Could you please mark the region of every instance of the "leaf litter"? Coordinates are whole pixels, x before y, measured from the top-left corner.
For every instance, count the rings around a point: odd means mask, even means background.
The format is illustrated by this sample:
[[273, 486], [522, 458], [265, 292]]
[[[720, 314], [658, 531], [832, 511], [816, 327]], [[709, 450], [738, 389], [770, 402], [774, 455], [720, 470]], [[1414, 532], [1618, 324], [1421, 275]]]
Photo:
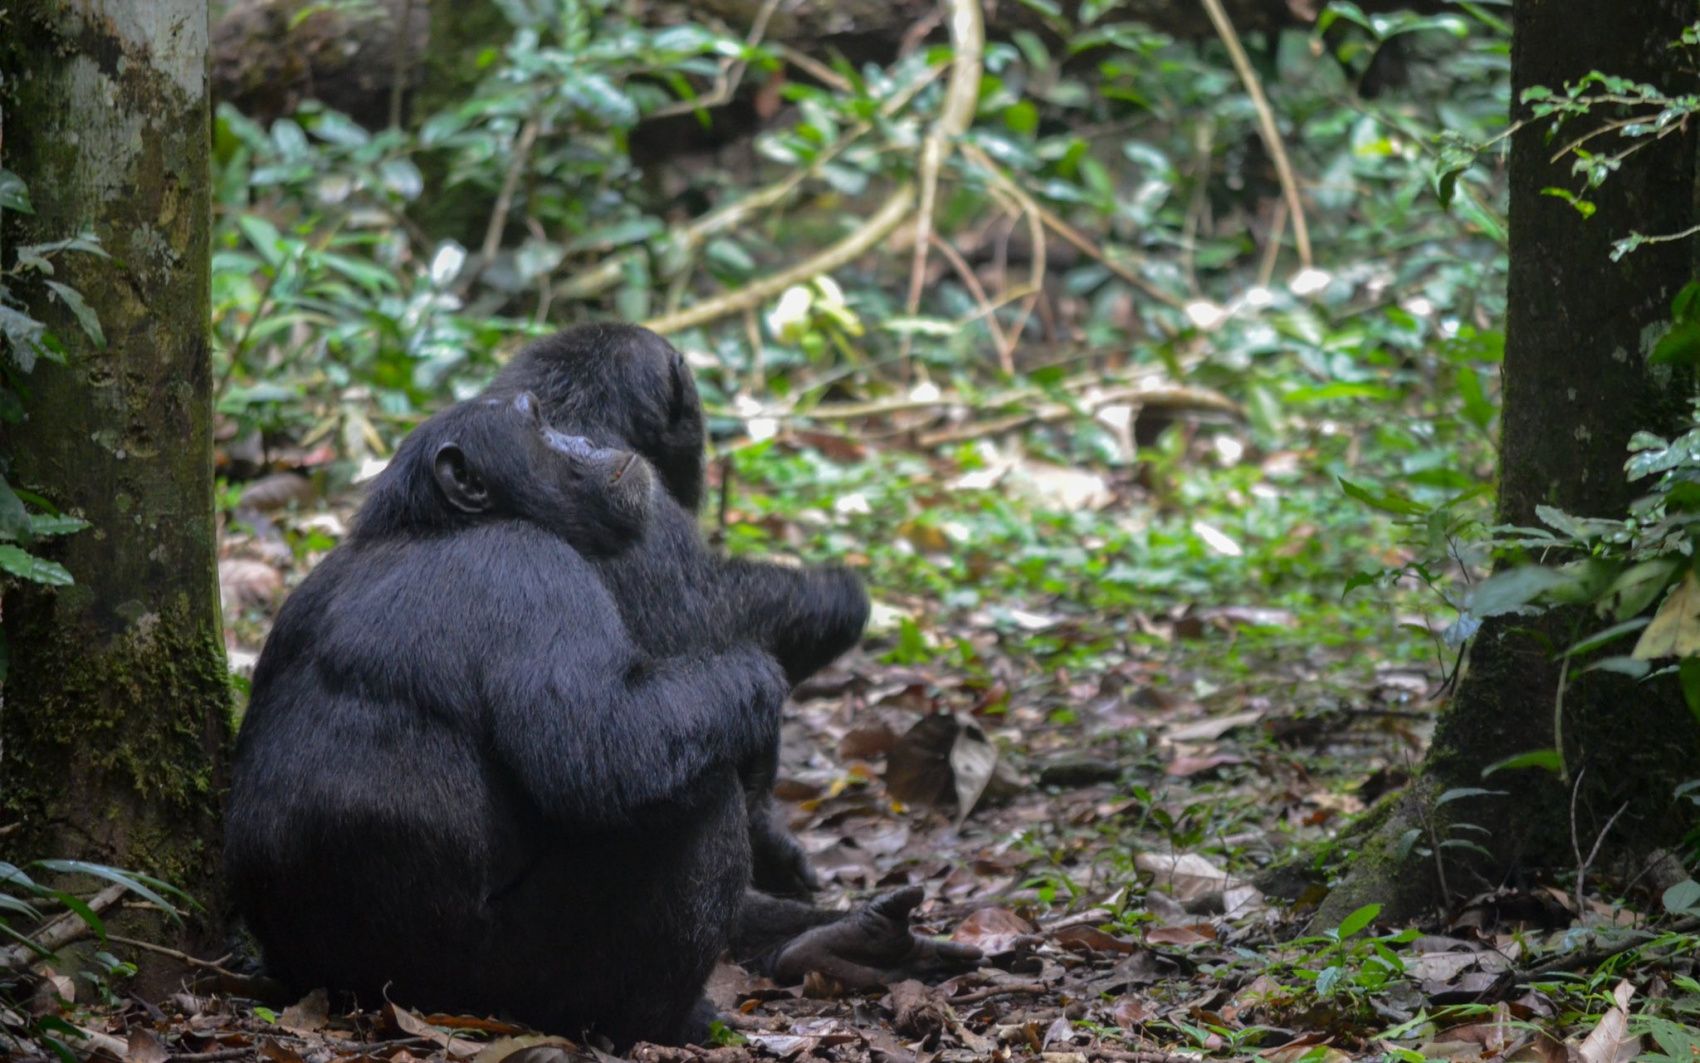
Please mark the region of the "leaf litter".
[[[631, 1058], [648, 1061], [1037, 1059], [1051, 1063], [1255, 1058], [1281, 1061], [1404, 1058], [1612, 1061], [1682, 1035], [1637, 1018], [1629, 981], [1598, 989], [1591, 1008], [1572, 984], [1611, 933], [1640, 933], [1656, 905], [1637, 915], [1589, 898], [1585, 913], [1559, 891], [1506, 890], [1479, 896], [1423, 929], [1377, 926], [1373, 912], [1339, 940], [1305, 930], [1327, 877], [1315, 861], [1293, 860], [1407, 777], [1433, 722], [1420, 663], [1313, 638], [1284, 605], [1209, 605], [1162, 596], [1113, 616], [1082, 613], [1064, 588], [1045, 595], [988, 586], [976, 601], [953, 607], [912, 592], [875, 603], [885, 620], [860, 649], [798, 690], [787, 716], [778, 793], [825, 886], [819, 902], [834, 907], [899, 884], [925, 885], [920, 925], [983, 949], [981, 967], [931, 986], [912, 981], [861, 994], [816, 977], [785, 987], [723, 963], [707, 988], [724, 1017], [719, 1047], [637, 1046]], [[160, 1003], [78, 1001], [70, 979], [31, 1006], [86, 1031], [92, 1056], [130, 1060], [455, 1061], [526, 1063], [613, 1059], [601, 1046], [519, 1028], [492, 1016], [423, 1015], [392, 1002], [378, 1012], [341, 1013], [320, 993], [295, 1002], [258, 998], [255, 980], [211, 975]], [[260, 527], [227, 529], [223, 552], [232, 659], [251, 663], [279, 598], [346, 528], [351, 501], [338, 498], [300, 515], [278, 511]], [[1114, 485], [1009, 462], [997, 472], [1029, 495], [1097, 512], [1114, 507]], [[1650, 993], [1669, 997], [1695, 985], [1692, 953], [1676, 946], [1659, 963]], [[950, 552], [965, 535], [930, 521], [903, 533], [909, 549]], [[972, 668], [951, 657], [950, 647], [971, 647]], [[290, 528], [296, 548], [278, 550], [280, 525]]]

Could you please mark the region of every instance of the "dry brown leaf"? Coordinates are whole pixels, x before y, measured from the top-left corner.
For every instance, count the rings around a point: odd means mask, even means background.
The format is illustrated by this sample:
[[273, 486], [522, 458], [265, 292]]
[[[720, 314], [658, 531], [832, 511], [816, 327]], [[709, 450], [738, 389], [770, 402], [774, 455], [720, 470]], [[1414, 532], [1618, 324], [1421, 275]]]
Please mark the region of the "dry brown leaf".
[[304, 506], [312, 502], [317, 494], [312, 480], [304, 476], [286, 472], [269, 474], [249, 484], [241, 493], [237, 506], [238, 510], [264, 513], [282, 510], [292, 503]]
[[1155, 886], [1168, 888], [1183, 904], [1214, 891], [1223, 891], [1233, 884], [1226, 873], [1218, 869], [1205, 858], [1196, 854], [1148, 853], [1139, 853], [1135, 859], [1135, 867], [1152, 875]]
[[171, 1055], [153, 1032], [144, 1028], [138, 1028], [127, 1032], [128, 1050], [125, 1058], [127, 1063], [167, 1063]]
[[327, 991], [321, 987], [311, 991], [294, 1004], [284, 1008], [278, 1018], [278, 1024], [291, 1032], [307, 1034], [323, 1029], [329, 1021], [329, 1008]]
[[265, 562], [243, 558], [228, 558], [218, 562], [218, 573], [222, 605], [227, 613], [268, 605], [282, 592], [283, 578], [280, 572]]
[[1634, 993], [1634, 988], [1629, 981], [1623, 980], [1612, 990], [1616, 1005], [1607, 1011], [1577, 1049], [1578, 1063], [1631, 1063], [1640, 1052], [1640, 1038], [1629, 1034], [1627, 1006]]
[[1085, 925], [1077, 925], [1058, 929], [1051, 934], [1052, 940], [1063, 947], [1075, 951], [1088, 951], [1107, 953], [1131, 954], [1137, 947], [1132, 941], [1121, 939], [1094, 927]]
[[257, 1054], [261, 1057], [274, 1063], [305, 1063], [304, 1058], [293, 1049], [273, 1039], [263, 1039], [258, 1048]]
[[1145, 934], [1145, 941], [1150, 944], [1186, 946], [1216, 940], [1215, 928], [1207, 924], [1195, 924], [1190, 926], [1166, 927], [1151, 928]]
[[384, 1015], [389, 1024], [404, 1033], [431, 1041], [451, 1057], [464, 1058], [475, 1056], [480, 1052], [480, 1045], [464, 1040], [453, 1034], [437, 1028], [407, 1009], [387, 1002], [384, 1008]]
[[1688, 657], [1700, 655], [1700, 578], [1691, 569], [1677, 588], [1668, 595], [1638, 640], [1632, 652], [1632, 658], [1647, 660], [1664, 657]]
[[951, 940], [979, 947], [987, 957], [1010, 953], [1028, 941], [1035, 933], [1033, 925], [1006, 908], [989, 907], [977, 910], [962, 920], [951, 935]]
[[581, 1053], [577, 1044], [564, 1038], [541, 1035], [527, 1035], [503, 1038], [484, 1046], [472, 1063], [564, 1063], [589, 1057]]
[[885, 780], [890, 795], [907, 804], [943, 805], [951, 795], [956, 799], [958, 825], [971, 813], [992, 778], [998, 762], [997, 750], [976, 722], [959, 714], [937, 713], [921, 718], [898, 742], [887, 757]]
[[1215, 717], [1176, 727], [1165, 729], [1161, 739], [1167, 743], [1200, 742], [1213, 741], [1233, 729], [1257, 724], [1263, 719], [1262, 710], [1252, 710], [1221, 717]]

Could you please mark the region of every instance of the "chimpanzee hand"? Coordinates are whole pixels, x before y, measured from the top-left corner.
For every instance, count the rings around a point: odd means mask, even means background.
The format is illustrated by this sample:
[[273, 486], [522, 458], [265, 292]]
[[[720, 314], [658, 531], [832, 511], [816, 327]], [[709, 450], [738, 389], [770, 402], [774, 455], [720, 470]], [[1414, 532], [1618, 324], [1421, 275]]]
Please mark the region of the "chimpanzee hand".
[[806, 852], [796, 838], [787, 831], [771, 801], [752, 802], [750, 822], [750, 839], [752, 854], [752, 883], [757, 890], [777, 896], [807, 897], [819, 889], [820, 883]]
[[839, 920], [801, 933], [783, 948], [773, 966], [773, 977], [781, 984], [799, 982], [810, 971], [819, 972], [853, 988], [866, 988], [895, 982], [915, 975], [967, 967], [982, 956], [977, 947], [918, 936], [909, 929], [909, 915], [925, 895], [921, 887], [913, 886], [885, 893]]
[[869, 599], [860, 579], [851, 570], [834, 565], [792, 571], [770, 565], [765, 593], [778, 599], [771, 611], [763, 610], [769, 619], [772, 650], [783, 666], [793, 686], [810, 677], [856, 644], [864, 631], [870, 608]]

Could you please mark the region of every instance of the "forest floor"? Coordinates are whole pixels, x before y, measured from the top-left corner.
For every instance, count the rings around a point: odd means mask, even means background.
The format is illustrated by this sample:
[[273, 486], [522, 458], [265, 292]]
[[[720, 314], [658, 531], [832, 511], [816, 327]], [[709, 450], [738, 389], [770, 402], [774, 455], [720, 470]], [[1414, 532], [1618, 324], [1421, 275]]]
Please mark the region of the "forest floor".
[[[1555, 889], [1452, 889], [1459, 903], [1422, 927], [1382, 927], [1367, 909], [1335, 932], [1310, 934], [1305, 925], [1332, 868], [1350, 857], [1349, 819], [1401, 784], [1421, 755], [1433, 718], [1437, 665], [1410, 652], [1381, 656], [1357, 639], [1322, 637], [1318, 618], [1277, 604], [1201, 606], [1160, 599], [1112, 614], [1071, 609], [1067, 594], [992, 593], [946, 608], [911, 588], [887, 592], [876, 583], [876, 624], [864, 646], [803, 686], [787, 714], [779, 794], [824, 883], [820, 903], [842, 907], [898, 884], [926, 886], [920, 927], [982, 948], [985, 962], [948, 980], [855, 993], [821, 980], [783, 987], [723, 964], [708, 991], [727, 1017], [718, 1048], [637, 1047], [638, 1060], [1136, 1060], [1259, 1058], [1287, 1063], [1357, 1059], [1611, 1060], [1641, 1058], [1647, 1021], [1631, 1025], [1624, 944], [1601, 946], [1601, 935], [1646, 922], [1631, 906]], [[79, 1026], [109, 1034], [108, 1052], [136, 1060], [462, 1060], [522, 1063], [611, 1057], [598, 1048], [521, 1030], [494, 1018], [421, 1015], [398, 1005], [352, 1016], [328, 1011], [321, 995], [294, 1003], [250, 998], [241, 984], [215, 978], [156, 1003], [79, 1008]], [[290, 518], [294, 553], [264, 535], [227, 535], [223, 573], [234, 665], [249, 669], [278, 598], [346, 524], [348, 504]], [[1660, 954], [1656, 935], [1638, 936], [1646, 993], [1678, 999], [1693, 982], [1692, 937]], [[329, 535], [299, 550], [301, 532]]]

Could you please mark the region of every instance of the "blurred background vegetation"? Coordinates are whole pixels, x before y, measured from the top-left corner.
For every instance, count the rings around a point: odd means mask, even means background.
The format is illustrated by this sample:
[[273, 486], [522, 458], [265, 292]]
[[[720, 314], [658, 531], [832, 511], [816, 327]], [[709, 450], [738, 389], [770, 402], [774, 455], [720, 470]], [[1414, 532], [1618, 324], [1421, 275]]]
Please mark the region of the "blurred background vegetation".
[[[1239, 630], [1213, 664], [1285, 684], [1297, 675], [1259, 670], [1261, 656], [1300, 646], [1373, 686], [1372, 669], [1420, 663], [1433, 683], [1451, 666], [1445, 598], [1341, 593], [1362, 574], [1398, 570], [1420, 556], [1477, 564], [1466, 531], [1490, 506], [1504, 271], [1503, 158], [1487, 144], [1506, 127], [1508, 43], [1503, 4], [1456, 4], [1440, 14], [1376, 14], [1335, 2], [1317, 20], [1222, 37], [1205, 23], [1162, 33], [1110, 2], [1064, 12], [1036, 2], [987, 34], [969, 121], [928, 174], [924, 148], [953, 86], [945, 25], [885, 43], [870, 34], [783, 39], [772, 2], [741, 24], [674, 9], [588, 0], [506, 0], [441, 41], [443, 5], [344, 3], [238, 5], [214, 33], [218, 88], [214, 313], [223, 504], [237, 519], [368, 477], [399, 435], [435, 406], [476, 389], [518, 342], [568, 321], [611, 315], [665, 326], [696, 368], [732, 513], [730, 548], [850, 557], [867, 567], [898, 656], [973, 668], [977, 651], [952, 623], [977, 615], [1043, 668], [1113, 669], [1117, 650], [1214, 622]], [[927, 255], [916, 256], [910, 219], [833, 268], [698, 325], [670, 329], [678, 311], [733, 297], [857, 235], [918, 177], [932, 199]], [[1303, 205], [1296, 220], [1249, 83], [1263, 94]], [[297, 554], [324, 550], [338, 530], [321, 522], [287, 529]], [[424, 90], [434, 60], [468, 84], [460, 98]], [[358, 85], [283, 73], [340, 63], [365, 73]], [[1224, 40], [1245, 51], [1248, 79], [1235, 69]], [[1424, 516], [1418, 528], [1394, 528], [1386, 516]]]

